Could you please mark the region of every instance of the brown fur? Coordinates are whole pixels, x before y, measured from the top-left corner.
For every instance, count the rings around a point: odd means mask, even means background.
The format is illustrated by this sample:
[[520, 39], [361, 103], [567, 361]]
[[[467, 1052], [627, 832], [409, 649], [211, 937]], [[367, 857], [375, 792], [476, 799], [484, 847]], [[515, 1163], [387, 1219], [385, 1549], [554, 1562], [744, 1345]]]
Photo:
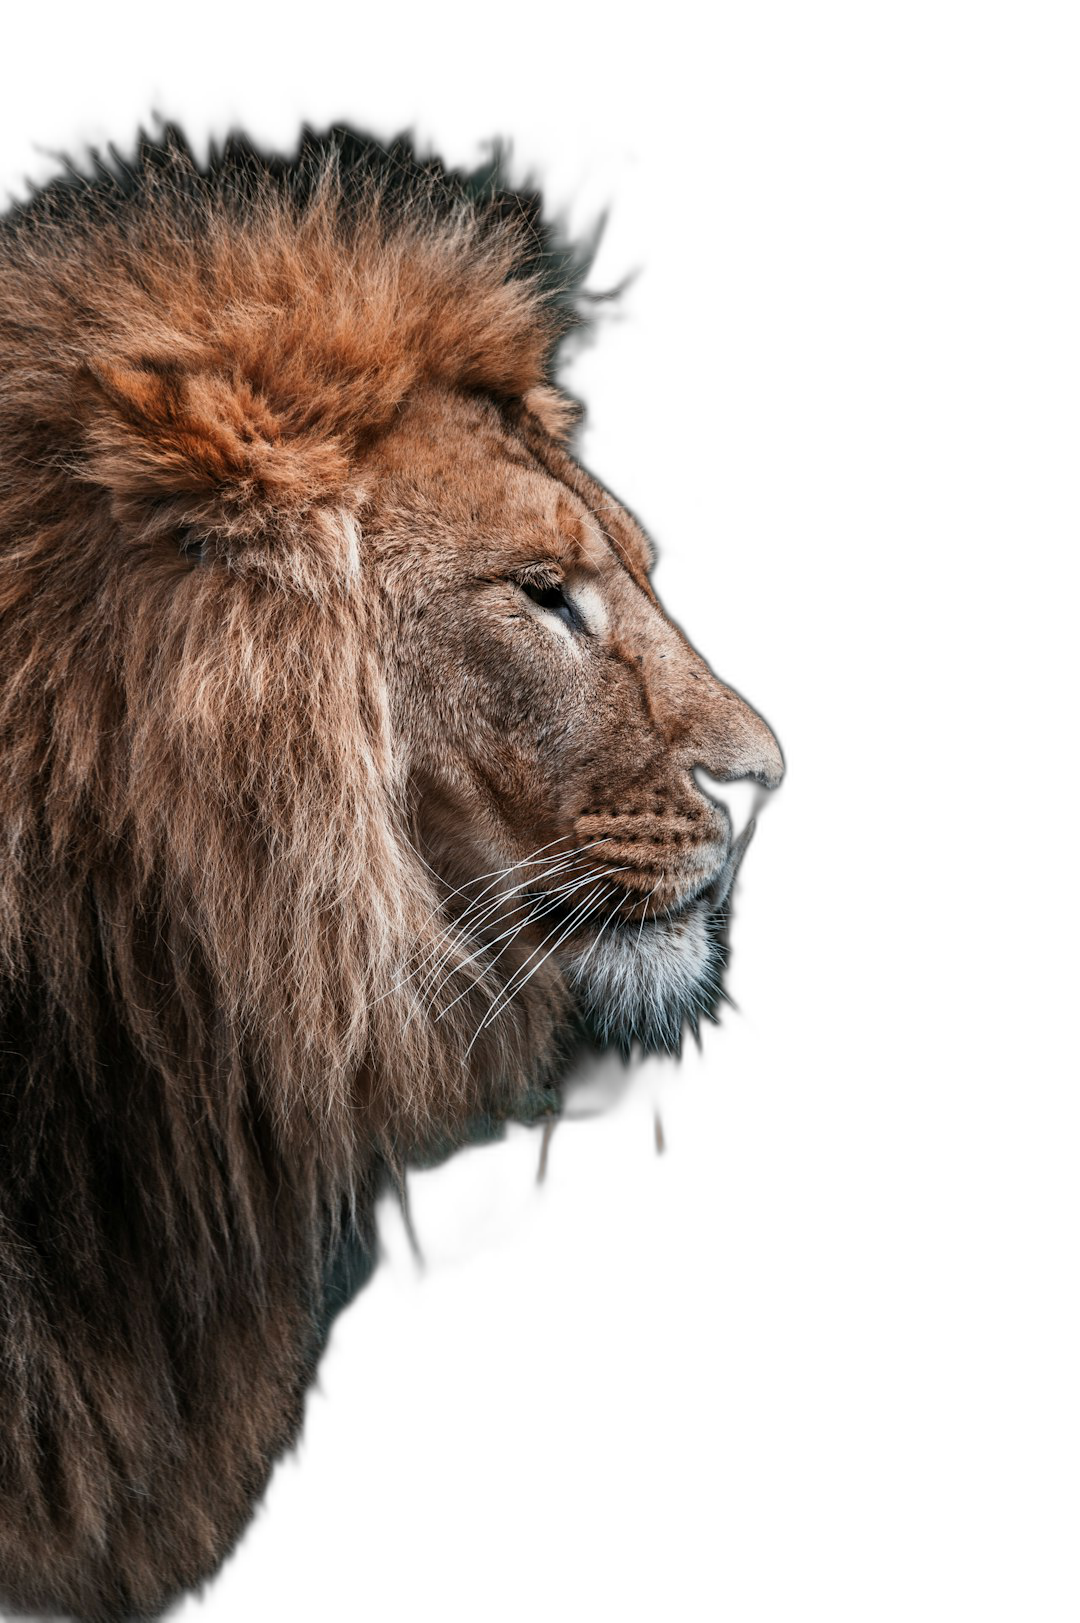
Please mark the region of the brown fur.
[[[234, 144], [201, 173], [175, 134], [123, 165], [47, 187], [0, 226], [0, 1029], [0, 1586], [9, 1602], [100, 1619], [150, 1615], [215, 1568], [246, 1521], [276, 1455], [295, 1438], [346, 1240], [370, 1256], [372, 1200], [383, 1178], [556, 1084], [580, 1029], [558, 953], [485, 1025], [495, 999], [548, 934], [531, 923], [498, 955], [482, 951], [514, 914], [502, 879], [490, 917], [462, 916], [484, 872], [534, 860], [536, 891], [595, 871], [605, 882], [605, 919], [658, 917], [705, 880], [731, 836], [724, 813], [698, 793], [688, 769], [777, 780], [780, 756], [764, 724], [710, 673], [659, 609], [648, 581], [649, 545], [628, 515], [572, 461], [565, 443], [574, 413], [549, 376], [556, 345], [572, 316], [573, 275], [525, 199], [336, 133], [284, 166]], [[579, 589], [598, 623], [568, 634], [536, 598], [553, 580]], [[539, 848], [568, 855], [561, 870], [533, 859]]]

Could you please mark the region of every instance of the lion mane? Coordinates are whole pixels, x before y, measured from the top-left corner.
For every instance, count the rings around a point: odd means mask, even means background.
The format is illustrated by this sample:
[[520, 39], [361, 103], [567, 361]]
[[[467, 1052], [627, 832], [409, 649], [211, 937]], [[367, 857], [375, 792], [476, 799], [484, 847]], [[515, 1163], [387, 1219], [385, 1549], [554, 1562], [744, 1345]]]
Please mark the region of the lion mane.
[[[555, 345], [571, 323], [583, 262], [556, 246], [532, 196], [503, 189], [495, 166], [464, 176], [343, 129], [305, 137], [292, 162], [266, 160], [237, 138], [201, 165], [172, 128], [126, 163], [114, 157], [48, 185], [4, 218], [0, 232], [0, 826], [0, 1053], [0, 1583], [11, 1602], [98, 1618], [151, 1614], [214, 1568], [246, 1520], [275, 1456], [293, 1439], [329, 1315], [370, 1265], [372, 1201], [385, 1177], [511, 1110], [557, 1074], [561, 1054], [537, 1022], [505, 1022], [462, 1063], [467, 1021], [418, 1019], [399, 967], [438, 945], [438, 893], [412, 845], [381, 661], [395, 634], [378, 599], [340, 586], [358, 566], [348, 518], [363, 453], [422, 379], [513, 401], [530, 394], [554, 424], [567, 410], [548, 383]], [[228, 591], [186, 593], [184, 546], [163, 553], [159, 539], [178, 525], [211, 534], [230, 559]]]

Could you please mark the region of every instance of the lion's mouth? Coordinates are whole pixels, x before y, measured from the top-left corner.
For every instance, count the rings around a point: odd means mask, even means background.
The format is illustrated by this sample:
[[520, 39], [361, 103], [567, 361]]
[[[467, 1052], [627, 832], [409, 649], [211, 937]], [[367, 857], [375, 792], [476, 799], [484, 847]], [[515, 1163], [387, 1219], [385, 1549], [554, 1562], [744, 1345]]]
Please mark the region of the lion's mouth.
[[[728, 894], [743, 852], [754, 830], [754, 823], [749, 823], [724, 860], [723, 867], [670, 907], [665, 907], [645, 919], [645, 928], [681, 922], [697, 912], [717, 913], [728, 899]], [[633, 920], [623, 919], [619, 921], [629, 927]], [[642, 915], [639, 910], [637, 923], [642, 923]]]
[[740, 866], [755, 830], [756, 822], [752, 817], [740, 834], [729, 845], [719, 866], [704, 876], [681, 885], [675, 880], [666, 879], [665, 888], [675, 890], [674, 900], [654, 902], [661, 883], [648, 884], [648, 875], [639, 878], [639, 889], [619, 881], [619, 869], [595, 876], [585, 885], [579, 887], [569, 883], [553, 891], [537, 890], [529, 893], [529, 901], [553, 923], [563, 923], [571, 936], [595, 933], [601, 920], [606, 920], [606, 929], [650, 931], [678, 922], [704, 907], [715, 914], [724, 911]]
[[650, 919], [645, 920], [645, 929], [668, 923], [678, 923], [704, 907], [711, 907], [711, 900], [720, 880], [706, 880], [704, 885], [700, 885], [679, 901], [651, 915]]

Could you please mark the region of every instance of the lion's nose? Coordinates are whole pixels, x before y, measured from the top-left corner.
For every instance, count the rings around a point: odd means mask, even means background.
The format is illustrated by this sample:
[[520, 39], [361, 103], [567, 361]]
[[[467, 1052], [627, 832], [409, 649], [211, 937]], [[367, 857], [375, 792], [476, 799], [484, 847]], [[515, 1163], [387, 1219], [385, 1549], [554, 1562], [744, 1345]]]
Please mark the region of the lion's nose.
[[690, 775], [702, 793], [725, 810], [731, 823], [731, 842], [732, 846], [776, 792], [775, 788], [762, 783], [758, 777], [715, 777], [702, 766], [696, 766]]
[[723, 782], [751, 777], [768, 789], [777, 788], [784, 774], [784, 761], [777, 740], [764, 720], [732, 689], [721, 683], [714, 683], [706, 713], [701, 716], [692, 741], [693, 766], [700, 766], [711, 776]]

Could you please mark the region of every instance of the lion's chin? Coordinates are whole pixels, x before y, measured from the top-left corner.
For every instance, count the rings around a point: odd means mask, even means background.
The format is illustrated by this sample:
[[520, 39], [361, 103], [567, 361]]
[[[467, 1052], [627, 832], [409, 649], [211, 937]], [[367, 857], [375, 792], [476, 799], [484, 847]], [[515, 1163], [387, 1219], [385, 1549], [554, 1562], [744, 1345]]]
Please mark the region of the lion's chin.
[[696, 1033], [702, 1016], [714, 1020], [721, 995], [729, 895], [755, 826], [752, 820], [730, 847], [725, 863], [708, 888], [677, 912], [638, 924], [620, 924], [574, 940], [560, 952], [560, 962], [588, 1034], [600, 1047], [617, 1047], [628, 1054], [636, 1042], [644, 1052], [679, 1053], [686, 1027]]
[[679, 1053], [685, 1027], [695, 1030], [702, 1016], [714, 1018], [720, 994], [724, 955], [722, 941], [725, 912], [712, 900], [704, 897], [680, 914], [639, 925], [625, 924], [578, 943], [560, 955], [563, 969], [590, 1037], [600, 1046], [615, 1046], [628, 1053], [636, 1041], [645, 1052]]

